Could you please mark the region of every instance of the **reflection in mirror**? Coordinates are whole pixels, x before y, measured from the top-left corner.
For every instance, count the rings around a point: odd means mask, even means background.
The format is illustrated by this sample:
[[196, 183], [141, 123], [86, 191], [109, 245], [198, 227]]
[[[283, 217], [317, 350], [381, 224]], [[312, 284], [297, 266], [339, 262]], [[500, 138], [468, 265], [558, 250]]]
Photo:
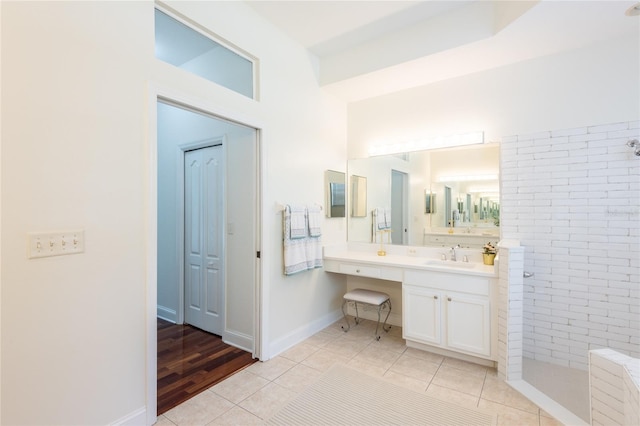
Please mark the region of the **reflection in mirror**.
[[327, 217], [345, 217], [346, 206], [345, 201], [345, 173], [329, 170], [325, 171], [325, 185], [326, 199], [325, 203], [327, 207], [326, 212]]
[[436, 213], [436, 202], [435, 193], [434, 193], [429, 190], [425, 189], [425, 214], [431, 214]]
[[352, 200], [351, 207], [351, 217], [367, 217], [367, 181], [366, 177], [351, 175]]
[[[490, 228], [499, 226], [499, 189], [497, 176], [484, 179], [477, 175], [472, 181], [450, 182], [438, 182], [431, 185], [430, 192], [437, 201], [430, 219], [431, 228], [443, 227], [466, 228], [470, 227], [479, 228]], [[440, 201], [443, 196], [444, 200]]]
[[[448, 238], [448, 233], [461, 234], [475, 234], [480, 242], [488, 236], [499, 237], [499, 186], [498, 182], [499, 162], [499, 144], [492, 143], [468, 147], [416, 152], [398, 155], [379, 156], [362, 159], [348, 160], [348, 175], [357, 175], [368, 180], [367, 198], [371, 208], [392, 206], [391, 170], [403, 171], [408, 177], [408, 199], [404, 208], [408, 218], [407, 229], [408, 245], [430, 244], [442, 238], [431, 238], [432, 235], [444, 235]], [[371, 214], [359, 217], [348, 218], [348, 240], [356, 242], [371, 242]], [[350, 196], [348, 209], [353, 209], [353, 200]]]

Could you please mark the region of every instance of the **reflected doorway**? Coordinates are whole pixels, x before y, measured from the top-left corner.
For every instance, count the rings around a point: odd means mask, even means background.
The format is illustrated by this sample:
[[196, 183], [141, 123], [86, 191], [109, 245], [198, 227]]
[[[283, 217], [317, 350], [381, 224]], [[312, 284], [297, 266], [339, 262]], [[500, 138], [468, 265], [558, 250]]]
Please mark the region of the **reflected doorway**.
[[407, 188], [408, 177], [407, 173], [391, 169], [391, 240], [393, 244], [408, 245], [408, 220], [407, 216], [408, 212], [408, 192]]

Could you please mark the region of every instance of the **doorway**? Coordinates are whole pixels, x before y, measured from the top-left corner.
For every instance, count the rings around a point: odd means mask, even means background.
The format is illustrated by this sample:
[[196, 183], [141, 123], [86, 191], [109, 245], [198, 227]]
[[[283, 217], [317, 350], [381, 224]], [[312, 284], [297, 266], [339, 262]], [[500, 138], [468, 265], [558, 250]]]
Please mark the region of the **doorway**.
[[391, 233], [393, 244], [408, 245], [408, 221], [407, 217], [408, 211], [408, 194], [407, 187], [408, 177], [407, 173], [392, 169], [391, 172]]
[[[152, 235], [155, 251], [150, 263], [155, 269], [150, 275], [155, 291], [149, 294], [151, 306], [157, 306], [157, 312], [151, 311], [149, 321], [154, 323], [149, 329], [150, 342], [148, 378], [148, 420], [152, 422], [153, 401], [157, 401], [157, 324], [160, 319], [179, 325], [192, 321], [188, 316], [186, 306], [193, 306], [193, 293], [185, 292], [189, 269], [205, 269], [213, 262], [213, 267], [192, 281], [201, 283], [214, 274], [220, 290], [207, 293], [197, 292], [200, 299], [196, 305], [208, 304], [204, 311], [215, 312], [218, 325], [214, 332], [226, 344], [245, 351], [253, 358], [259, 358], [259, 302], [260, 264], [256, 254], [260, 249], [259, 144], [257, 129], [214, 115], [209, 108], [198, 109], [187, 104], [156, 95], [152, 114], [155, 118], [154, 129], [156, 144], [151, 146], [154, 163], [151, 187], [156, 188], [152, 197], [153, 213], [152, 221], [156, 233]], [[202, 157], [197, 163], [217, 162], [216, 175], [221, 185], [207, 204], [215, 204], [220, 214], [211, 222], [193, 227], [187, 224], [192, 217], [211, 216], [212, 206], [207, 207], [208, 211], [189, 212], [184, 189], [189, 179], [185, 171], [192, 160], [190, 152], [206, 152], [207, 147], [212, 147], [212, 155]], [[204, 241], [204, 258], [194, 267], [184, 260], [194, 240]], [[196, 228], [206, 231], [193, 233], [191, 241], [185, 234]], [[221, 245], [217, 248], [208, 246], [213, 239]], [[204, 294], [211, 300], [201, 300]]]

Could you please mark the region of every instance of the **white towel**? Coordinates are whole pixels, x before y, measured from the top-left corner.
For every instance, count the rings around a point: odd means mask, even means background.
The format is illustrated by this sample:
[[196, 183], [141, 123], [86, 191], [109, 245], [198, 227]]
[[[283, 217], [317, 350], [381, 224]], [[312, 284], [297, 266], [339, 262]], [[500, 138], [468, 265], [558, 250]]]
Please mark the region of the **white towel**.
[[389, 208], [385, 208], [384, 211], [384, 222], [385, 228], [383, 229], [391, 229], [391, 209]]
[[373, 213], [374, 219], [375, 228], [378, 230], [382, 230], [387, 228], [385, 217], [385, 213], [383, 208], [376, 208]]
[[306, 261], [307, 269], [321, 268], [323, 265], [322, 246], [321, 239], [318, 237], [307, 238], [305, 246], [306, 254]]
[[305, 238], [307, 235], [307, 223], [306, 219], [307, 217], [306, 206], [294, 206], [288, 205], [290, 213], [290, 238], [292, 239]]
[[319, 205], [314, 205], [308, 208], [309, 237], [317, 237], [321, 236], [321, 225], [322, 213], [321, 215], [322, 210]]
[[[321, 237], [312, 237], [307, 234], [308, 221], [305, 221], [304, 230], [304, 235], [301, 237], [293, 238], [292, 225], [292, 219], [293, 215], [291, 206], [286, 206], [284, 211], [283, 224], [283, 241], [284, 275], [290, 275], [310, 269], [319, 268], [323, 266], [322, 251]], [[307, 211], [306, 206], [302, 210]]]

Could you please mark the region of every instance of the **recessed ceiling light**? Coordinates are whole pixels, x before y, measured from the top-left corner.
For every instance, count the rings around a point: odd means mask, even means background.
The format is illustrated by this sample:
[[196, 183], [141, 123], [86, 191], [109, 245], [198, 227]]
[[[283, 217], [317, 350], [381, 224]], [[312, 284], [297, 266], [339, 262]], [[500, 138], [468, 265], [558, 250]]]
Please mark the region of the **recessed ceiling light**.
[[636, 4], [630, 7], [625, 13], [625, 15], [630, 16], [639, 16], [640, 14], [640, 3], [636, 3]]

